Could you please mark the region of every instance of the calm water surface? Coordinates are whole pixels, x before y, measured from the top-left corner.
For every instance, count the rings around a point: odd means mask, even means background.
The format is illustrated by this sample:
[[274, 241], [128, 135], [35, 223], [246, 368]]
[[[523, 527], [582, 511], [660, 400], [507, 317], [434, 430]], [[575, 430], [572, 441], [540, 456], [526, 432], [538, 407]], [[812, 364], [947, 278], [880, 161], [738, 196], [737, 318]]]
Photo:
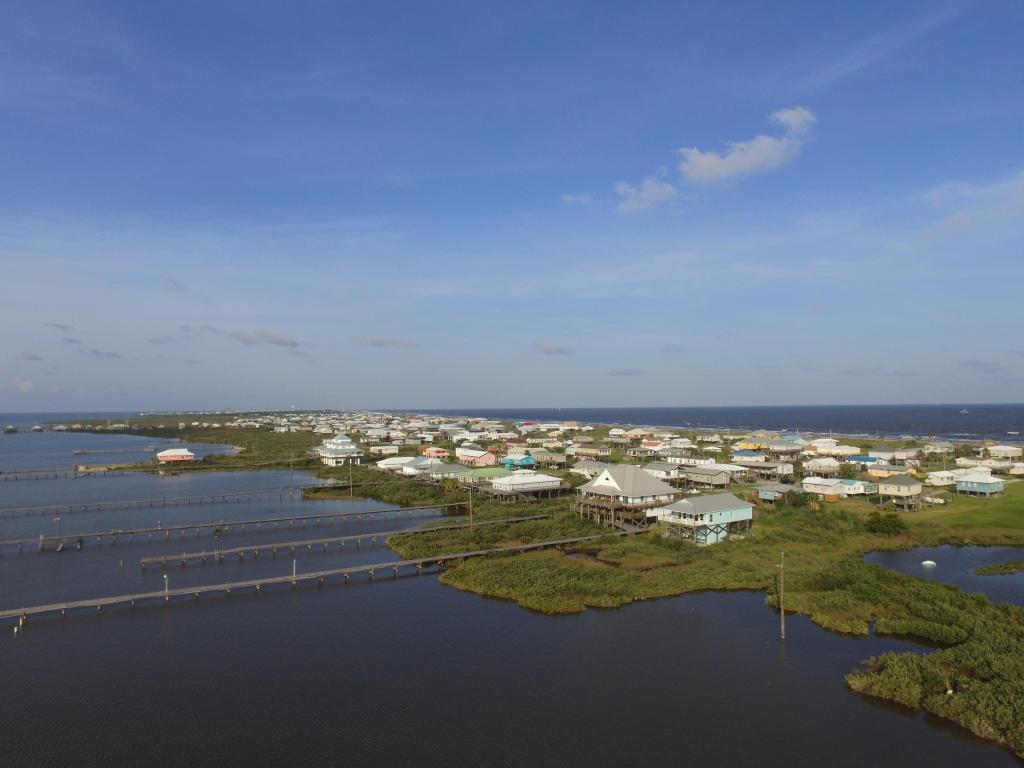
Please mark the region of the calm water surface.
[[[877, 563], [888, 568], [929, 580], [952, 584], [969, 593], [981, 593], [998, 603], [1012, 603], [1024, 606], [1024, 572], [1009, 575], [981, 576], [974, 573], [979, 566], [1024, 560], [1024, 549], [1015, 547], [966, 547], [943, 546], [892, 552], [873, 552], [864, 557], [867, 562]], [[920, 564], [927, 560], [935, 561], [936, 567], [925, 567]]]
[[212, 453], [233, 453], [236, 449], [232, 446], [202, 443], [184, 443], [175, 439], [164, 439], [132, 435], [61, 432], [19, 432], [12, 434], [0, 434], [0, 472], [22, 469], [44, 469], [67, 470], [79, 465], [102, 465], [154, 461], [154, 453], [173, 447], [186, 447], [200, 459]]
[[[0, 627], [0, 728], [4, 766], [219, 765], [223, 764], [392, 766], [427, 761], [432, 764], [504, 766], [820, 766], [1017, 766], [1012, 755], [938, 721], [850, 694], [841, 677], [868, 655], [919, 648], [899, 639], [842, 637], [824, 632], [802, 617], [790, 617], [785, 649], [777, 641], [777, 618], [758, 593], [700, 594], [554, 619], [441, 586], [434, 574], [365, 582], [217, 597], [33, 622], [16, 638], [7, 625]], [[400, 528], [420, 521], [377, 520], [337, 525], [110, 544], [75, 551], [0, 555], [0, 609], [45, 601], [161, 589], [162, 570], [140, 570], [138, 558], [162, 553]], [[202, 521], [387, 506], [373, 501], [276, 501], [66, 516], [64, 525], [84, 530], [153, 522]], [[176, 492], [205, 489], [210, 482], [258, 487], [279, 485], [287, 473], [134, 478], [139, 488], [115, 478], [28, 482], [35, 504], [54, 503], [80, 487], [105, 499], [154, 491], [143, 484], [173, 480]], [[290, 558], [168, 568], [172, 587], [291, 572]], [[298, 555], [299, 571], [394, 559], [390, 550], [366, 548]], [[0, 539], [52, 529], [50, 519], [0, 519]], [[11, 487], [0, 484], [0, 507], [10, 506]]]

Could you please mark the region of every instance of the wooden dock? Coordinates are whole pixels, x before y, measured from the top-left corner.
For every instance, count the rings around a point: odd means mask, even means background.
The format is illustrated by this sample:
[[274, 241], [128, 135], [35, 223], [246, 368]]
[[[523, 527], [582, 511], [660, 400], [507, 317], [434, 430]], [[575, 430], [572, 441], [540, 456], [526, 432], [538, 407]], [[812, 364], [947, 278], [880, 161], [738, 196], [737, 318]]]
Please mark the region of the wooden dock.
[[140, 567], [156, 565], [165, 567], [169, 562], [184, 566], [193, 561], [205, 563], [211, 560], [222, 563], [226, 557], [236, 557], [240, 560], [244, 560], [247, 554], [252, 554], [254, 558], [258, 558], [261, 552], [268, 552], [275, 557], [280, 549], [294, 555], [296, 550], [304, 548], [311, 553], [316, 546], [326, 552], [332, 544], [338, 544], [340, 549], [344, 549], [346, 542], [355, 542], [358, 547], [364, 540], [376, 545], [378, 539], [384, 540], [393, 535], [410, 535], [494, 525], [533, 521], [551, 518], [546, 514], [529, 516], [434, 526], [423, 528], [403, 529], [298, 541], [258, 544], [224, 549], [148, 557], [140, 560]]
[[85, 470], [73, 468], [66, 469], [20, 469], [0, 470], [0, 482], [6, 482], [57, 479], [75, 479], [84, 477], [107, 476], [105, 477], [129, 475], [133, 473], [122, 470], [108, 469]]
[[343, 522], [351, 519], [401, 517], [419, 517], [451, 509], [466, 509], [465, 501], [443, 504], [414, 507], [378, 509], [229, 521], [217, 521], [177, 525], [61, 534], [54, 536], [41, 535], [31, 538], [0, 540], [0, 554], [5, 547], [16, 547], [20, 554], [25, 546], [35, 547], [40, 551], [46, 551], [52, 547], [62, 549], [69, 544], [79, 549], [90, 540], [99, 544], [108, 539], [115, 544], [121, 541], [133, 542], [136, 536], [146, 536], [151, 540], [154, 535], [168, 537], [174, 534], [183, 536], [190, 532], [198, 535], [205, 530], [222, 533], [249, 528], [261, 529], [265, 525], [276, 528], [282, 525], [289, 525], [326, 522]]
[[279, 501], [295, 499], [296, 490], [300, 494], [305, 487], [318, 487], [305, 484], [259, 489], [252, 489], [232, 492], [180, 497], [163, 497], [144, 499], [70, 503], [66, 504], [0, 508], [0, 518], [8, 518], [37, 515], [53, 515], [176, 506], [183, 506], [261, 500], [272, 500], [276, 494]]
[[201, 595], [219, 593], [229, 596], [233, 591], [252, 590], [259, 594], [264, 588], [278, 585], [289, 585], [294, 590], [299, 584], [316, 583], [319, 588], [329, 583], [329, 579], [342, 579], [347, 585], [352, 576], [364, 574], [372, 580], [377, 572], [391, 573], [396, 579], [402, 570], [414, 569], [417, 575], [427, 568], [443, 568], [447, 565], [478, 557], [522, 553], [575, 544], [609, 535], [630, 535], [624, 532], [616, 532], [532, 543], [492, 549], [461, 552], [435, 556], [303, 573], [297, 573], [240, 581], [162, 590], [158, 591], [62, 602], [0, 610], [0, 619], [17, 619], [16, 633], [23, 628], [29, 618], [51, 614], [65, 615], [70, 611], [86, 608], [101, 612], [104, 608], [117, 606], [134, 608], [139, 602], [162, 601], [168, 603], [174, 598], [189, 597], [197, 601]]

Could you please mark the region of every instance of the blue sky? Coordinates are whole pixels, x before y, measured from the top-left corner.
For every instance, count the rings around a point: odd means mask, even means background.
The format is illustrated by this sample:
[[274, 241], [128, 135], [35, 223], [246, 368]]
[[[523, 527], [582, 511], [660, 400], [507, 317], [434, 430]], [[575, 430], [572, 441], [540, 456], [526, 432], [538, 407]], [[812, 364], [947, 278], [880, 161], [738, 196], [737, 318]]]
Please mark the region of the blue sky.
[[1020, 401], [1024, 377], [1024, 69], [1019, 40], [1024, 8], [1015, 0], [873, 3], [298, 3], [3, 3], [0, 7], [0, 410], [263, 407], [426, 407], [779, 404]]

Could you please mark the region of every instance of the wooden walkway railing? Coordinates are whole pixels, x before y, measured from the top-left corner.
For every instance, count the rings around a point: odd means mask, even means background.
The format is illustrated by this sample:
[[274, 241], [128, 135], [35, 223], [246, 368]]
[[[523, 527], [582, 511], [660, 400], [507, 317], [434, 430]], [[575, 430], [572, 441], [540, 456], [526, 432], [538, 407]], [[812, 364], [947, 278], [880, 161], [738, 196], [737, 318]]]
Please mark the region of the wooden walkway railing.
[[265, 497], [269, 500], [276, 494], [282, 502], [287, 494], [289, 499], [294, 499], [295, 492], [312, 486], [305, 484], [259, 489], [255, 489], [182, 497], [162, 497], [143, 499], [89, 502], [0, 508], [0, 518], [8, 518], [37, 515], [51, 515], [176, 506], [183, 506], [248, 501]]
[[148, 557], [140, 560], [140, 566], [144, 568], [151, 565], [165, 566], [169, 563], [179, 563], [182, 567], [191, 561], [200, 561], [205, 563], [209, 560], [223, 562], [225, 557], [237, 556], [242, 561], [249, 552], [258, 558], [260, 552], [269, 552], [275, 557], [279, 549], [294, 554], [296, 549], [306, 548], [310, 553], [315, 545], [327, 551], [331, 544], [339, 544], [342, 550], [346, 542], [354, 541], [358, 545], [367, 540], [374, 545], [379, 538], [384, 540], [393, 535], [411, 535], [495, 525], [516, 523], [548, 519], [551, 515], [539, 515], [434, 526], [423, 528], [403, 529], [298, 541], [269, 543], [243, 546], [233, 548]]
[[104, 607], [123, 606], [135, 607], [138, 602], [159, 600], [170, 602], [172, 598], [191, 597], [197, 601], [202, 594], [219, 593], [230, 594], [236, 590], [251, 589], [258, 593], [265, 587], [289, 584], [293, 589], [300, 583], [316, 582], [319, 587], [325, 585], [329, 579], [340, 578], [347, 584], [353, 575], [365, 574], [372, 580], [376, 572], [389, 570], [396, 579], [402, 569], [414, 568], [417, 574], [430, 567], [442, 568], [448, 564], [478, 557], [527, 552], [570, 545], [600, 538], [606, 535], [629, 535], [623, 531], [609, 534], [591, 535], [490, 549], [460, 552], [427, 557], [303, 573], [297, 573], [232, 582], [172, 589], [168, 587], [160, 591], [70, 601], [0, 610], [0, 619], [18, 619], [18, 625], [14, 631], [19, 632], [29, 618], [49, 614], [64, 614], [77, 609], [94, 609], [100, 612]]
[[90, 540], [100, 543], [109, 538], [115, 545], [119, 541], [134, 541], [136, 536], [147, 536], [151, 540], [154, 534], [169, 537], [173, 534], [184, 536], [188, 531], [197, 534], [206, 529], [220, 533], [237, 529], [242, 530], [253, 527], [259, 529], [266, 524], [276, 528], [284, 524], [288, 525], [340, 521], [351, 519], [387, 517], [419, 517], [432, 512], [465, 507], [465, 501], [444, 504], [414, 507], [361, 510], [345, 512], [227, 521], [216, 521], [178, 525], [73, 533], [64, 533], [54, 536], [41, 535], [30, 538], [0, 540], [0, 553], [7, 547], [16, 547], [19, 553], [26, 546], [35, 546], [41, 551], [46, 551], [49, 547], [72, 544], [78, 549]]

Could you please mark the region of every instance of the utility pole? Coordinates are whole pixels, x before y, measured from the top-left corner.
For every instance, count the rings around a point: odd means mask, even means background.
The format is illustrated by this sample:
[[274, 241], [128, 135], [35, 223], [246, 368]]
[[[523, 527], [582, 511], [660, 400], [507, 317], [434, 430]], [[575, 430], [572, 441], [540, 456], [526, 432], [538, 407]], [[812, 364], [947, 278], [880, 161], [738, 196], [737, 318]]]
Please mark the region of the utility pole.
[[782, 641], [785, 642], [785, 617], [784, 594], [784, 550], [781, 554], [781, 560], [777, 567], [780, 569], [779, 574], [779, 597], [780, 619], [780, 636]]
[[473, 490], [471, 485], [467, 487], [469, 495], [469, 517], [471, 528], [473, 525]]
[[349, 474], [350, 500], [354, 497], [353, 472], [353, 466], [352, 468], [353, 460], [351, 456], [348, 458]]

